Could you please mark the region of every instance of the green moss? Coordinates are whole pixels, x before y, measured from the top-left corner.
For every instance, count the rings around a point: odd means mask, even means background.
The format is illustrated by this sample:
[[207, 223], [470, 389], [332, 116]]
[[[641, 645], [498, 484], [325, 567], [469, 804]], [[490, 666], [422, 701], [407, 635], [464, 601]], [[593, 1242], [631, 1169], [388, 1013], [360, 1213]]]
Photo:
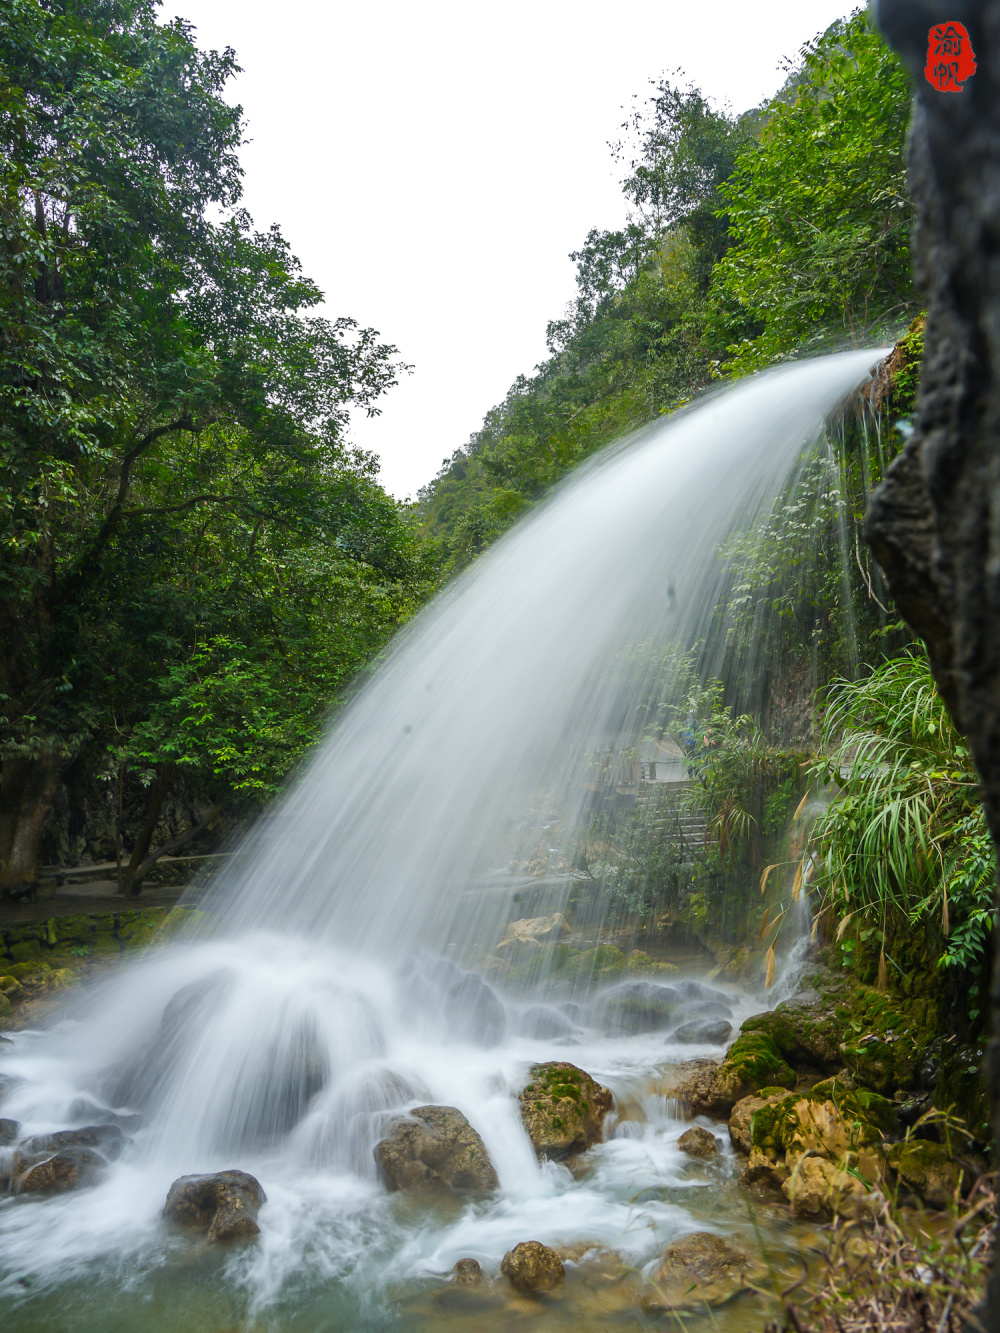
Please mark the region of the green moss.
[[785, 1087], [793, 1086], [796, 1080], [795, 1072], [782, 1057], [781, 1053], [774, 1041], [766, 1033], [742, 1030], [729, 1050], [720, 1070], [736, 1077], [744, 1085], [755, 1089], [764, 1086], [781, 1085]]
[[[8, 954], [15, 964], [35, 960], [40, 960], [42, 956], [42, 945], [36, 940], [23, 940], [9, 946]], [[12, 969], [7, 968], [8, 973]]]

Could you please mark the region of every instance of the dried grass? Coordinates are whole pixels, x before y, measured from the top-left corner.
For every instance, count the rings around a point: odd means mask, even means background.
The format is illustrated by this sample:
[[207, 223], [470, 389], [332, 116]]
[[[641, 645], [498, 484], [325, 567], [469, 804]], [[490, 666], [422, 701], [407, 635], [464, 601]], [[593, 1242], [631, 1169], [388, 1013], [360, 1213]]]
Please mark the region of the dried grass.
[[807, 1276], [781, 1293], [784, 1317], [767, 1325], [764, 1333], [973, 1333], [983, 1327], [974, 1311], [983, 1297], [993, 1249], [996, 1203], [992, 1177], [980, 1178], [967, 1201], [958, 1203], [951, 1223], [937, 1229], [908, 1227], [904, 1232], [898, 1213], [887, 1200], [873, 1229], [857, 1223], [835, 1222], [819, 1278]]

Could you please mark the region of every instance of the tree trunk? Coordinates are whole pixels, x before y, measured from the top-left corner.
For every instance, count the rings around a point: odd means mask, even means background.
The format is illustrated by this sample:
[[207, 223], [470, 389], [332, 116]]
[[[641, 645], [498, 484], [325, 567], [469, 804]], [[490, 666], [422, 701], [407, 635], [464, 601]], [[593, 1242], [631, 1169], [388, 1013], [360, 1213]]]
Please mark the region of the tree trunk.
[[[868, 521], [869, 539], [904, 618], [925, 639], [940, 692], [966, 738], [981, 776], [984, 808], [995, 843], [1000, 845], [1000, 260], [1000, 0], [879, 0], [878, 24], [910, 68], [917, 89], [909, 147], [910, 186], [917, 212], [914, 246], [915, 277], [927, 304], [924, 363], [913, 435], [873, 498]], [[960, 92], [938, 92], [924, 75], [931, 26], [958, 22], [966, 26], [979, 67]], [[995, 965], [992, 995], [992, 1039], [987, 1056], [987, 1074], [995, 1136], [1000, 1127], [1000, 970]], [[988, 1333], [1000, 1333], [1000, 1278], [994, 1266], [981, 1319]]]
[[58, 779], [59, 764], [55, 752], [49, 748], [44, 748], [36, 757], [9, 755], [4, 759], [0, 782], [0, 891], [10, 896], [21, 897], [31, 892], [35, 884], [38, 853], [47, 818], [51, 810]]
[[141, 888], [141, 877], [135, 878], [147, 856], [173, 772], [173, 765], [165, 765], [159, 769], [155, 780], [150, 789], [145, 822], [136, 840], [128, 865], [120, 878], [118, 892], [123, 895], [138, 894]]
[[212, 807], [200, 821], [182, 834], [163, 845], [145, 859], [137, 868], [131, 883], [130, 892], [134, 897], [140, 893], [144, 876], [160, 857], [175, 852], [195, 838], [213, 823], [224, 808], [224, 802]]

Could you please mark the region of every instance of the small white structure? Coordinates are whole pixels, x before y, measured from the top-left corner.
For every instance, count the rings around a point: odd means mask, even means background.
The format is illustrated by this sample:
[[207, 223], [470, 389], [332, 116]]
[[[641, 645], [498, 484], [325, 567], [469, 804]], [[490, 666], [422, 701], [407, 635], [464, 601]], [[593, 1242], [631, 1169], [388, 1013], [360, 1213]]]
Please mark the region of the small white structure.
[[678, 743], [669, 738], [658, 740], [643, 740], [638, 747], [639, 780], [643, 782], [676, 783], [689, 781], [688, 766], [690, 761]]

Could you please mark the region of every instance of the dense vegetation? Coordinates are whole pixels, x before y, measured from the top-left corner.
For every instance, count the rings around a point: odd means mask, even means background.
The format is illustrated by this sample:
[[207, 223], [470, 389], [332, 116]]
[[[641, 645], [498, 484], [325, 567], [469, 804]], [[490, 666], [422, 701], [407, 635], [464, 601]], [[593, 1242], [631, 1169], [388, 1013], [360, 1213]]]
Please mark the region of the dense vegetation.
[[223, 85], [236, 68], [234, 52], [199, 52], [185, 22], [157, 23], [153, 0], [9, 0], [0, 29], [0, 429], [0, 887], [30, 882], [59, 773], [82, 754], [108, 756], [96, 766], [121, 784], [137, 775], [151, 793], [145, 831], [137, 835], [128, 880], [147, 853], [161, 799], [175, 772], [183, 772], [211, 805], [272, 790], [311, 739], [332, 699], [423, 596], [429, 571], [407, 515], [378, 485], [376, 462], [345, 442], [348, 405], [373, 411], [404, 368], [395, 350], [347, 317], [330, 321], [309, 312], [322, 300], [276, 228], [259, 231], [240, 207], [242, 112], [222, 99]]
[[711, 107], [699, 91], [657, 81], [652, 98], [631, 117], [617, 151], [630, 220], [620, 231], [591, 231], [577, 254], [577, 297], [563, 317], [548, 326], [549, 359], [530, 377], [521, 377], [464, 448], [457, 451], [422, 494], [422, 520], [440, 542], [448, 569], [463, 566], [560, 478], [612, 438], [672, 411], [725, 375], [754, 369], [785, 355], [841, 344], [864, 345], [906, 325], [916, 309], [909, 271], [910, 206], [905, 193], [904, 143], [909, 111], [909, 84], [898, 60], [860, 13], [833, 26], [805, 49], [801, 63], [769, 106], [737, 116]]

